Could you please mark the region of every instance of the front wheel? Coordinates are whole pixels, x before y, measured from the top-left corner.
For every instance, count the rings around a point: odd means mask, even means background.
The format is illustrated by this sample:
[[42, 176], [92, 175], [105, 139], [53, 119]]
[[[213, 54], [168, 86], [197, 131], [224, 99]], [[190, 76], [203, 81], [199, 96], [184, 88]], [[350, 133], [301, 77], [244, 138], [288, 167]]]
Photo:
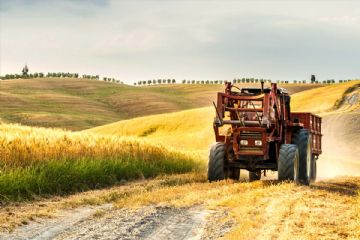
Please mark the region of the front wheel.
[[210, 182], [215, 181], [219, 181], [225, 179], [225, 146], [227, 146], [223, 143], [217, 142], [211, 147], [209, 156], [208, 167], [208, 179]]
[[298, 170], [299, 154], [297, 146], [293, 144], [282, 144], [280, 148], [279, 156], [278, 161], [278, 180], [281, 181], [290, 180], [294, 180], [297, 178]]

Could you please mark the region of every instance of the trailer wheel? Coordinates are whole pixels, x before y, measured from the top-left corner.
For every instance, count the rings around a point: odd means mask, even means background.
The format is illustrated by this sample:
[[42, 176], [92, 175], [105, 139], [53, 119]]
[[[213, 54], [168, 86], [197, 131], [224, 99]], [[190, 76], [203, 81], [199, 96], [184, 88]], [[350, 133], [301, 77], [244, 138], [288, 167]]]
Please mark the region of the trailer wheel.
[[249, 179], [250, 183], [252, 181], [260, 180], [261, 178], [261, 170], [257, 170], [259, 171], [249, 171]]
[[317, 173], [317, 159], [316, 161], [315, 156], [312, 156], [312, 160], [311, 175], [311, 182], [315, 182], [316, 181]]
[[211, 146], [209, 157], [208, 166], [208, 178], [209, 182], [215, 181], [219, 181], [225, 179], [225, 144], [220, 142], [218, 142]]
[[312, 156], [311, 150], [311, 146], [312, 140], [310, 132], [306, 129], [300, 129], [300, 131], [295, 134], [293, 138], [293, 143], [297, 145], [298, 146], [299, 154], [299, 172], [298, 176], [294, 180], [298, 183], [304, 184], [305, 185], [309, 185], [310, 183], [315, 170], [314, 167], [314, 163], [313, 163], [315, 159]]
[[296, 177], [298, 173], [298, 167], [299, 155], [297, 146], [293, 144], [282, 144], [280, 148], [280, 151], [278, 161], [278, 180], [281, 181], [290, 180], [294, 180]]

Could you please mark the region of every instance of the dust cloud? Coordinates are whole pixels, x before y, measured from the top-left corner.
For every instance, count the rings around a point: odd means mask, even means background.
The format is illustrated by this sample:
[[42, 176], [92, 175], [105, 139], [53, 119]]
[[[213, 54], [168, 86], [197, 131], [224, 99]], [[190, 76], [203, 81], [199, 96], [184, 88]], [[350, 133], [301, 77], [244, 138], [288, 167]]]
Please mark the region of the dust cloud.
[[322, 146], [323, 152], [320, 156], [317, 162], [317, 175], [319, 180], [342, 175], [355, 176], [360, 176], [360, 111], [356, 111], [354, 112], [336, 113], [323, 117], [322, 131], [323, 135], [323, 139]]

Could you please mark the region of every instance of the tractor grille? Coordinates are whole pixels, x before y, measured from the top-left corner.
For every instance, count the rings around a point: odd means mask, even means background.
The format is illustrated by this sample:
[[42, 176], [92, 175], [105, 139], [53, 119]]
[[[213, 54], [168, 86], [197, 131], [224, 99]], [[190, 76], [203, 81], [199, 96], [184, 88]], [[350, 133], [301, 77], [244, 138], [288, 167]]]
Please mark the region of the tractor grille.
[[[255, 144], [255, 140], [263, 140], [262, 137], [263, 137], [262, 132], [250, 132], [246, 131], [248, 132], [242, 132], [240, 133], [239, 150], [244, 154], [262, 154], [263, 152], [263, 145], [259, 146], [256, 146]], [[242, 140], [247, 140], [248, 144], [249, 145], [241, 145], [240, 142]], [[264, 144], [264, 143], [265, 142], [261, 143]]]
[[240, 138], [243, 139], [256, 139], [261, 140], [262, 138], [262, 133], [260, 132], [241, 132], [240, 134]]
[[262, 146], [241, 146], [240, 149], [241, 151], [252, 152], [257, 152], [261, 151], [262, 153]]

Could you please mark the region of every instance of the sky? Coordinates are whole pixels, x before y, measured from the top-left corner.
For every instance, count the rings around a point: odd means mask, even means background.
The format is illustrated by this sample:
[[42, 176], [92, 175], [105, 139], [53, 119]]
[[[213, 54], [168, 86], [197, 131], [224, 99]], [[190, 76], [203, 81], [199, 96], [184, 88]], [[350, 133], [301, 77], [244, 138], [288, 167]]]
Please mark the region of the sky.
[[291, 1], [249, 1], [153, 0], [0, 0], [0, 76], [9, 73], [19, 73], [26, 62], [31, 72], [73, 72], [111, 77], [130, 83], [134, 81], [163, 78], [197, 80], [220, 80], [247, 77], [263, 78], [277, 80], [297, 80], [310, 79], [311, 74], [315, 74], [319, 80], [330, 79], [351, 79], [360, 77], [360, 1]]

